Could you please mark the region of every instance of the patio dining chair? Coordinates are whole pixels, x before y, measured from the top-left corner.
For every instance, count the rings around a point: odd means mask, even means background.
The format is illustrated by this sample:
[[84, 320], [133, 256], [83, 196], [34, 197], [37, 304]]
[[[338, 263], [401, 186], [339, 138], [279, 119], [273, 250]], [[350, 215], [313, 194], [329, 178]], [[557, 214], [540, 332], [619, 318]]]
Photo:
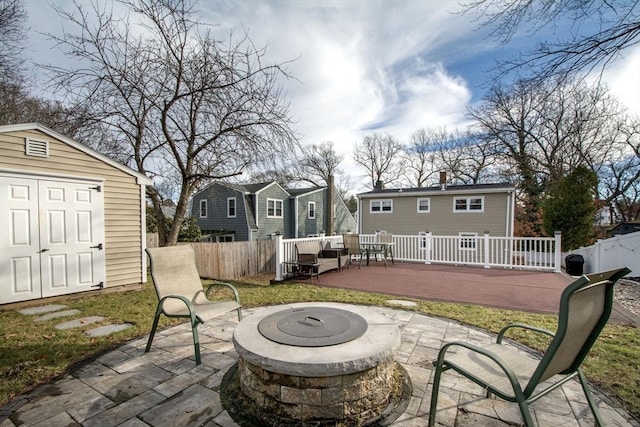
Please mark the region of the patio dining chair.
[[347, 249], [348, 253], [349, 265], [351, 264], [352, 260], [352, 256], [358, 257], [359, 263], [359, 269], [361, 266], [362, 258], [366, 253], [366, 249], [360, 246], [359, 234], [343, 234], [343, 247]]
[[[199, 344], [198, 325], [226, 313], [237, 310], [238, 320], [242, 319], [241, 307], [238, 293], [235, 287], [226, 283], [216, 283], [204, 290], [196, 266], [194, 249], [188, 245], [173, 246], [145, 249], [149, 256], [152, 280], [159, 300], [155, 314], [153, 323], [146, 347], [145, 352], [149, 352], [161, 314], [170, 317], [189, 319], [193, 338], [196, 365], [201, 364], [201, 358]], [[226, 286], [233, 294], [233, 300], [224, 301], [210, 300], [210, 291], [217, 285]]]
[[[630, 272], [628, 267], [605, 272], [582, 276], [565, 288], [561, 296], [557, 329], [555, 333], [542, 329], [522, 324], [512, 324], [504, 327], [498, 334], [496, 343], [482, 347], [464, 342], [453, 342], [445, 344], [440, 350], [437, 358], [434, 362], [435, 369], [429, 417], [429, 426], [434, 426], [440, 382], [442, 372], [452, 369], [487, 390], [487, 397], [494, 395], [502, 399], [517, 403], [526, 426], [534, 426], [529, 408], [530, 404], [577, 376], [597, 424], [604, 425], [581, 368], [581, 364], [609, 318], [613, 302], [613, 288], [616, 281]], [[537, 361], [502, 343], [505, 333], [513, 328], [520, 328], [550, 336], [550, 342], [541, 360]]]
[[384, 250], [383, 256], [385, 257], [390, 256], [393, 264], [394, 264], [393, 251], [393, 247], [391, 244], [393, 244], [393, 234], [386, 232], [380, 232], [376, 234], [376, 241], [380, 243], [390, 244], [389, 246], [382, 246], [383, 252]]

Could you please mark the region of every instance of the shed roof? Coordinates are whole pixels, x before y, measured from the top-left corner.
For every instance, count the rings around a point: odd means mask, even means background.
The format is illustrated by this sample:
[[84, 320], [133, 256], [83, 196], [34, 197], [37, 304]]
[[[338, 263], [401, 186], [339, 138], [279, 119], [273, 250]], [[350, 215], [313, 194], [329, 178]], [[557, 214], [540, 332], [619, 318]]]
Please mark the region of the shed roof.
[[0, 126], [0, 133], [30, 131], [37, 130], [53, 138], [57, 139], [70, 146], [75, 148], [84, 153], [116, 168], [132, 176], [136, 177], [138, 185], [152, 185], [152, 180], [146, 176], [102, 154], [83, 144], [38, 123], [24, 123], [20, 124], [4, 125]]

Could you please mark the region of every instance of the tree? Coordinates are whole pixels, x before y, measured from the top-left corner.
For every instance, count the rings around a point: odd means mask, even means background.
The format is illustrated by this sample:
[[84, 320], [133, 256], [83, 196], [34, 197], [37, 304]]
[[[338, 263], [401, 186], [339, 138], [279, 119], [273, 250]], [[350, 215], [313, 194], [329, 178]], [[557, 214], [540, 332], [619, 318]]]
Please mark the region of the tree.
[[332, 141], [326, 141], [318, 145], [314, 144], [302, 148], [302, 157], [300, 161], [300, 174], [299, 178], [312, 184], [319, 187], [327, 185], [330, 176], [334, 176], [343, 173], [339, 166], [343, 159], [343, 157], [337, 154], [334, 148]]
[[403, 148], [402, 144], [393, 136], [374, 133], [371, 135], [365, 135], [361, 143], [356, 144], [354, 151], [354, 161], [364, 167], [367, 171], [373, 189], [378, 181], [387, 184], [392, 184], [400, 179], [403, 171], [404, 161], [401, 155]]
[[22, 55], [25, 37], [25, 24], [27, 20], [27, 13], [21, 0], [0, 0], [0, 84], [4, 85], [9, 84], [15, 84], [21, 82], [24, 77], [20, 72], [24, 59]]
[[491, 29], [491, 36], [503, 43], [509, 42], [515, 33], [523, 27], [531, 33], [535, 33], [549, 27], [561, 28], [569, 26], [570, 30], [565, 33], [566, 38], [553, 43], [545, 42], [538, 45], [533, 51], [500, 63], [498, 77], [503, 76], [513, 70], [533, 70], [538, 80], [561, 77], [605, 67], [619, 57], [622, 51], [637, 44], [640, 39], [640, 4], [636, 1], [621, 1], [617, 2], [597, 0], [512, 0], [471, 0], [463, 4], [463, 13], [475, 13], [482, 25]]
[[[61, 92], [89, 129], [97, 128], [100, 135], [106, 134], [110, 149], [119, 149], [126, 164], [160, 182], [166, 179], [175, 179], [178, 188], [175, 214], [165, 236], [165, 227], [159, 227], [161, 245], [175, 244], [187, 209], [190, 196], [209, 180], [227, 178], [240, 174], [255, 162], [266, 161], [282, 152], [292, 151], [296, 143], [288, 115], [288, 105], [278, 83], [280, 78], [288, 76], [282, 64], [263, 65], [265, 50], [256, 48], [247, 37], [236, 43], [232, 37], [224, 44], [194, 18], [199, 14], [190, 0], [116, 0], [113, 4], [93, 3], [89, 12], [78, 3], [73, 13], [56, 8], [59, 15], [78, 30], [77, 34], [50, 35], [64, 54], [78, 60], [75, 68], [47, 66], [53, 87]], [[158, 213], [164, 195], [151, 185], [146, 193]], [[114, 14], [124, 6], [124, 18]], [[158, 223], [166, 219], [159, 214]]]
[[588, 244], [594, 235], [594, 216], [596, 212], [596, 205], [595, 201], [597, 178], [594, 172], [585, 166], [578, 166], [566, 176], [553, 183], [550, 187], [543, 205], [543, 225], [547, 234], [551, 235], [557, 230], [562, 232], [562, 250], [571, 250]]
[[439, 137], [443, 134], [433, 129], [421, 128], [412, 133], [409, 138], [409, 142], [404, 150], [406, 164], [404, 175], [410, 186], [418, 188], [426, 187], [438, 171], [438, 167], [435, 163], [435, 153], [434, 146]]
[[495, 155], [517, 172], [522, 196], [520, 201], [524, 208], [522, 220], [529, 222], [531, 226], [521, 228], [532, 230], [534, 236], [542, 232], [539, 212], [541, 199], [549, 185], [581, 165], [586, 165], [596, 172], [609, 157], [618, 144], [615, 135], [619, 134], [625, 122], [620, 120], [621, 108], [602, 86], [589, 87], [581, 81], [566, 80], [560, 81], [537, 82], [534, 86], [521, 80], [509, 88], [494, 86], [479, 107], [469, 109], [469, 114], [476, 122], [479, 131], [495, 150]]

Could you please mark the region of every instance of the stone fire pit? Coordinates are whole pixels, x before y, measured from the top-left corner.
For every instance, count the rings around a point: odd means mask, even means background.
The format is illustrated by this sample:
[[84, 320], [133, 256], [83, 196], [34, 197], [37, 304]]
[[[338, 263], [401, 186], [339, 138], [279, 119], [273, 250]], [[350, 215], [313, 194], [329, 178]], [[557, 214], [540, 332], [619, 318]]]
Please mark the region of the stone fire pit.
[[400, 342], [400, 331], [391, 319], [374, 310], [359, 306], [331, 303], [303, 303], [267, 309], [256, 315], [248, 316], [237, 325], [234, 331], [233, 342], [239, 357], [237, 371], [240, 393], [249, 404], [242, 409], [249, 409], [253, 417], [268, 425], [317, 425], [323, 422], [333, 425], [364, 425], [380, 417], [401, 387], [393, 355]]

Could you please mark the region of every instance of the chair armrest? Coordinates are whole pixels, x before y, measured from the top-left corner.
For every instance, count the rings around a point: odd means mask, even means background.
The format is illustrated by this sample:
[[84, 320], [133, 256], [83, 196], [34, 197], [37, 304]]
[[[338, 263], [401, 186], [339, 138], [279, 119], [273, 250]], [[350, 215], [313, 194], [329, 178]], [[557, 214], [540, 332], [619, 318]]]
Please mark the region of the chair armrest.
[[[446, 351], [451, 347], [457, 346], [458, 347], [462, 347], [480, 354], [488, 358], [496, 364], [505, 374], [509, 380], [515, 393], [522, 393], [522, 389], [515, 373], [499, 356], [482, 347], [465, 342], [452, 342], [444, 345], [440, 350], [438, 354], [438, 358], [432, 362], [436, 368], [444, 366]], [[472, 372], [467, 372], [467, 378], [475, 377]], [[485, 385], [490, 386], [490, 383]], [[456, 368], [455, 370], [459, 372]]]
[[[196, 320], [196, 315], [195, 310], [191, 301], [187, 297], [180, 295], [168, 295], [159, 300], [158, 305], [158, 310], [162, 310], [164, 314], [163, 306], [165, 301], [169, 299], [177, 299], [182, 301], [186, 306], [189, 312], [189, 316], [193, 325]], [[166, 312], [165, 315], [169, 316]]]
[[233, 293], [234, 295], [235, 301], [240, 304], [240, 301], [239, 294], [236, 287], [228, 283], [224, 282], [214, 282], [208, 286], [205, 292], [205, 296], [208, 300], [209, 298], [209, 293], [211, 289], [215, 286], [221, 286], [229, 288]]
[[518, 328], [540, 333], [547, 335], [550, 337], [554, 337], [555, 333], [542, 328], [535, 327], [530, 325], [518, 323], [514, 323], [506, 326], [502, 328], [498, 334], [496, 342], [501, 343], [504, 336], [507, 331], [513, 328]]

